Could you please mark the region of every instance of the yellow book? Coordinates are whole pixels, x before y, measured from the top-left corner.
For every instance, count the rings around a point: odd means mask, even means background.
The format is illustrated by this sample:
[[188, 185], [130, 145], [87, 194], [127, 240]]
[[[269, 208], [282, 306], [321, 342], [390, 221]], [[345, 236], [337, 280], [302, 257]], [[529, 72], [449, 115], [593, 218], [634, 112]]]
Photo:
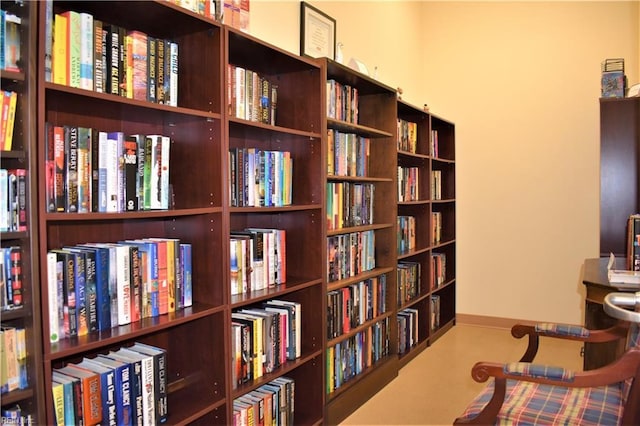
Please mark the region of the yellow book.
[[4, 150], [12, 150], [12, 139], [14, 130], [16, 109], [17, 107], [17, 92], [13, 92], [7, 91], [4, 96], [9, 96], [9, 104], [6, 125], [6, 130], [4, 136]]
[[68, 42], [67, 17], [56, 13], [54, 21], [53, 62], [53, 82], [57, 84], [68, 85], [68, 55], [67, 46]]
[[130, 33], [125, 36], [126, 50], [126, 97], [132, 99], [133, 97], [133, 37]]
[[65, 426], [64, 405], [64, 386], [62, 383], [52, 382], [52, 388], [54, 407], [55, 422], [56, 426]]
[[176, 248], [177, 244], [175, 239], [167, 238], [167, 275], [168, 297], [168, 312], [175, 312], [176, 308], [177, 297], [176, 292], [176, 262], [175, 264]]

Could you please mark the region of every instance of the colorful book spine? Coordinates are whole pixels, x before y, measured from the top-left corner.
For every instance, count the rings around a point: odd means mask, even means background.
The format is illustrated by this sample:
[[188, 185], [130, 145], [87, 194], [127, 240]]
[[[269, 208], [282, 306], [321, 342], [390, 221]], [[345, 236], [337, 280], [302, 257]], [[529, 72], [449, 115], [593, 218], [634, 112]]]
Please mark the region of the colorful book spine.
[[66, 15], [62, 14], [56, 14], [54, 18], [53, 51], [53, 55], [52, 59], [53, 65], [53, 83], [64, 85], [69, 85], [68, 71], [69, 67], [68, 35], [68, 19]]
[[93, 17], [91, 14], [82, 12], [83, 13], [79, 13], [80, 27], [80, 88], [88, 90], [94, 90], [94, 44], [95, 46]]

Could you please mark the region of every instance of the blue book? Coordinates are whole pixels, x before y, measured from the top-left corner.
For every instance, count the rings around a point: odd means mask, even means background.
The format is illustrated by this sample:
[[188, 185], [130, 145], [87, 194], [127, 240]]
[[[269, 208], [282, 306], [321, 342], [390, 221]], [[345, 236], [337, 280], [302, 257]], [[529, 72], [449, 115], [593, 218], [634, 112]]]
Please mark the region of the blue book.
[[80, 246], [84, 249], [94, 252], [95, 256], [95, 288], [96, 300], [97, 322], [98, 330], [106, 330], [111, 328], [111, 305], [109, 287], [109, 264], [110, 260], [109, 249], [105, 247], [92, 246], [88, 244]]
[[116, 410], [117, 424], [123, 426], [132, 426], [133, 424], [132, 371], [132, 366], [130, 363], [112, 358], [106, 355], [99, 355], [91, 361], [93, 361], [114, 369], [115, 373], [116, 399]]
[[188, 243], [180, 243], [180, 266], [182, 270], [181, 275], [182, 275], [183, 303], [183, 307], [189, 307], [193, 305], [192, 276], [192, 246]]
[[143, 398], [144, 394], [143, 388], [142, 365], [142, 360], [139, 358], [133, 357], [125, 351], [127, 350], [122, 348], [117, 351], [111, 351], [106, 357], [129, 364], [130, 366], [131, 400], [132, 424], [135, 426], [144, 426], [145, 422]]
[[114, 369], [95, 362], [92, 359], [84, 358], [81, 362], [76, 364], [77, 366], [98, 374], [99, 374], [100, 378], [102, 409], [102, 420], [101, 425], [106, 426], [118, 426], [116, 411], [116, 394], [115, 373]]
[[88, 314], [86, 288], [86, 258], [85, 253], [72, 247], [64, 247], [63, 250], [69, 252], [74, 259], [75, 289], [75, 296], [77, 311], [77, 335], [82, 336], [88, 334]]

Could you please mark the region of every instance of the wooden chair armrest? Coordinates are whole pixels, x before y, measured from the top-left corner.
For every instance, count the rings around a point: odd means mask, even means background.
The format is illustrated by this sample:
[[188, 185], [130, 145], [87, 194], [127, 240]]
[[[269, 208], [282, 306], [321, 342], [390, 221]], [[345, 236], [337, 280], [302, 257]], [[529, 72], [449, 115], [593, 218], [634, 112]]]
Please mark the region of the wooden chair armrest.
[[582, 326], [576, 325], [552, 323], [541, 323], [534, 325], [529, 325], [517, 324], [512, 327], [511, 332], [512, 336], [516, 338], [521, 338], [528, 335], [528, 346], [523, 356], [521, 357], [520, 362], [533, 362], [539, 347], [539, 337], [546, 337], [586, 342], [608, 342], [627, 337], [628, 323], [622, 322], [606, 329], [596, 330], [591, 330]]
[[634, 377], [640, 364], [640, 347], [635, 347], [625, 352], [620, 358], [606, 366], [593, 370], [574, 372], [558, 367], [554, 368], [545, 367], [549, 374], [543, 374], [536, 368], [532, 374], [521, 371], [524, 367], [516, 364], [529, 364], [527, 363], [515, 363], [505, 364], [501, 363], [481, 362], [476, 363], [472, 369], [472, 378], [478, 382], [485, 382], [491, 377], [498, 379], [505, 379], [525, 381], [558, 386], [571, 387], [593, 387], [609, 385]]

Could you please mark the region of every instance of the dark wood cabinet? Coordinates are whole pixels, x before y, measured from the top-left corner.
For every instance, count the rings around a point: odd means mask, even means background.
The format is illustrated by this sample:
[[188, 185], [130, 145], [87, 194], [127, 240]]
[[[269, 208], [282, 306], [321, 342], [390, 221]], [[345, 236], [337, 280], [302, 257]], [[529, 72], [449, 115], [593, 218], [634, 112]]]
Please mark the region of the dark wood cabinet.
[[618, 256], [626, 256], [627, 247], [627, 220], [630, 214], [640, 213], [640, 97], [613, 99], [600, 98], [600, 256], [608, 256], [610, 252]]
[[[22, 301], [9, 309], [2, 309], [0, 315], [3, 327], [7, 327], [25, 330], [26, 370], [26, 385], [2, 394], [2, 410], [8, 410], [19, 406], [22, 417], [36, 424], [45, 422], [42, 363], [40, 290], [38, 285], [39, 273], [37, 191], [37, 168], [36, 155], [37, 141], [34, 117], [36, 109], [36, 71], [35, 56], [37, 29], [37, 2], [6, 2], [1, 5], [3, 11], [19, 18], [18, 32], [20, 57], [17, 69], [0, 69], [2, 90], [17, 93], [16, 108], [11, 149], [0, 151], [1, 169], [26, 169], [26, 194], [24, 200], [27, 215], [25, 230], [8, 230], [1, 232], [0, 238], [3, 248], [15, 247], [19, 251], [21, 258], [20, 264]], [[2, 290], [6, 291], [5, 283], [4, 278]], [[1, 188], [5, 196], [7, 188]]]

